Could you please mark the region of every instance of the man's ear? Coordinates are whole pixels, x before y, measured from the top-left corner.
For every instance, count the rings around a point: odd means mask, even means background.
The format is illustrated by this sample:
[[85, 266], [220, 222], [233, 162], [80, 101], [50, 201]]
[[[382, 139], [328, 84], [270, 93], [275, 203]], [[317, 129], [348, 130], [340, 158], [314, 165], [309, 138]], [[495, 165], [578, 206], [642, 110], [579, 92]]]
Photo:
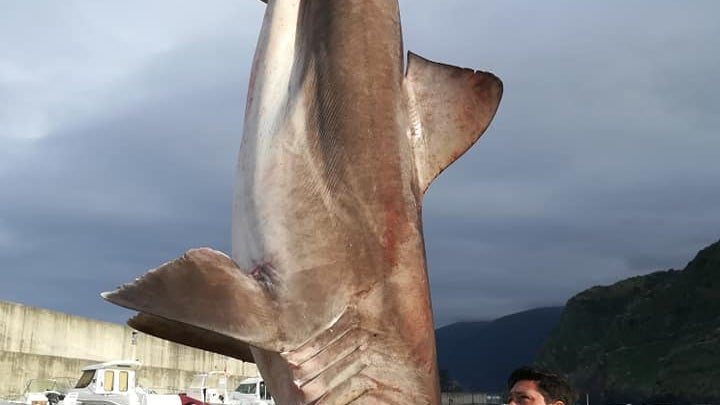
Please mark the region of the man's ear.
[[559, 400], [556, 401], [551, 404], [552, 405], [566, 405], [563, 401]]

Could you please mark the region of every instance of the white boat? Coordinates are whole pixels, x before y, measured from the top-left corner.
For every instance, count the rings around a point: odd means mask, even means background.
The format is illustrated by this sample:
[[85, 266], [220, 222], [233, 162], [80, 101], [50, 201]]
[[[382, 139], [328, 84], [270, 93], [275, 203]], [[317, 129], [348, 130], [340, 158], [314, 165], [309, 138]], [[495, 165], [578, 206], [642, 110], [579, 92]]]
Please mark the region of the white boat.
[[136, 385], [136, 372], [141, 366], [140, 362], [132, 360], [118, 360], [86, 366], [82, 370], [82, 374], [76, 385], [66, 395], [62, 405], [182, 405], [180, 396], [176, 394], [154, 394]]
[[0, 405], [56, 405], [59, 401], [63, 399], [65, 395], [74, 384], [74, 380], [69, 377], [57, 377], [53, 378], [40, 378], [32, 379], [27, 383], [22, 395], [19, 398], [7, 400], [0, 400]]

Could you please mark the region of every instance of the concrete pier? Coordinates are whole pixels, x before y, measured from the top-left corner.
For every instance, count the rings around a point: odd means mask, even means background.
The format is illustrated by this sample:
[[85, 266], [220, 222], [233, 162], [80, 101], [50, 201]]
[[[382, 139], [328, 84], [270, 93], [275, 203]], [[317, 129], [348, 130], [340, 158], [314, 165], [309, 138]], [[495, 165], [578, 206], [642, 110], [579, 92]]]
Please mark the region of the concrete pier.
[[8, 399], [21, 394], [27, 381], [33, 378], [68, 377], [78, 378], [82, 367], [91, 364], [118, 359], [138, 359], [144, 364], [138, 374], [138, 380], [141, 385], [155, 389], [159, 392], [176, 392], [186, 389], [195, 373], [217, 370], [226, 370], [230, 375], [228, 388], [233, 388], [238, 381], [247, 376], [257, 376], [255, 364], [242, 362], [231, 358], [173, 343], [134, 331], [129, 327], [0, 300], [0, 398]]

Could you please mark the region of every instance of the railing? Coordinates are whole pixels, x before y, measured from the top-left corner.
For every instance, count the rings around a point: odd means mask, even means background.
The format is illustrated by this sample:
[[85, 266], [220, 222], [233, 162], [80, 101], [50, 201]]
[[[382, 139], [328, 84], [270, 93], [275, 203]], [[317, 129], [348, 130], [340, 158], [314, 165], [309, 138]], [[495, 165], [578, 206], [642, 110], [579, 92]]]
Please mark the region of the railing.
[[498, 395], [481, 392], [443, 392], [441, 395], [441, 405], [500, 405], [502, 402], [500, 396]]
[[181, 389], [176, 387], [147, 387], [143, 386], [142, 388], [147, 392], [149, 393], [156, 394], [176, 394], [180, 393], [185, 391]]

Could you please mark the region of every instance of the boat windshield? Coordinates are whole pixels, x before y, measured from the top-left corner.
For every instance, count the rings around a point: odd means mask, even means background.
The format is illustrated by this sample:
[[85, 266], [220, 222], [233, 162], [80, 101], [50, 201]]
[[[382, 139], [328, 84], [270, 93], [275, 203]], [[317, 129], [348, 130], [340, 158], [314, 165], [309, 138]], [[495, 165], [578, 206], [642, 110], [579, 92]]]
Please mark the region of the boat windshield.
[[55, 381], [48, 378], [37, 378], [30, 381], [25, 389], [25, 392], [37, 392], [50, 391], [55, 389]]
[[196, 388], [200, 389], [206, 387], [205, 382], [207, 375], [205, 374], [199, 374], [194, 376], [190, 384], [190, 388]]
[[75, 379], [68, 377], [52, 377], [54, 378], [40, 379], [34, 379], [29, 382], [25, 390], [26, 393], [30, 393], [52, 391], [63, 393], [67, 392], [75, 383]]
[[95, 373], [95, 370], [88, 370], [84, 371], [77, 383], [75, 387], [76, 388], [84, 388], [88, 386], [92, 380]]
[[246, 394], [255, 394], [256, 392], [256, 384], [254, 383], [248, 383], [244, 384], [241, 384], [237, 387], [235, 391], [239, 393]]
[[213, 388], [226, 389], [227, 383], [227, 379], [224, 374], [217, 374], [213, 373], [213, 374], [208, 375], [206, 383], [206, 388]]

